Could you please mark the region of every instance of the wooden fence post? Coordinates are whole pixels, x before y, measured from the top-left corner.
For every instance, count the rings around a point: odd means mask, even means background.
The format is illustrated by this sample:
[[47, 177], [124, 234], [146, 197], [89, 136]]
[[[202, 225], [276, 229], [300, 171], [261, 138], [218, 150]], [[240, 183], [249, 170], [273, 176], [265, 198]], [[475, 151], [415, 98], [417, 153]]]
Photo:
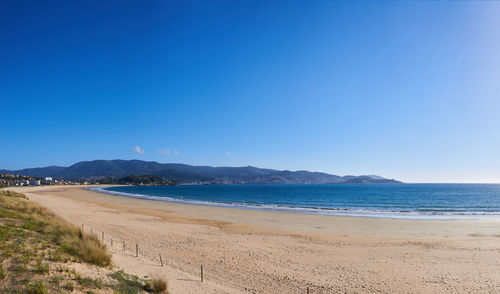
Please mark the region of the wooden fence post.
[[163, 266], [163, 264], [161, 254], [159, 254], [160, 261], [162, 268]]
[[307, 287], [307, 294], [310, 294], [309, 287]]
[[136, 257], [138, 257], [138, 243], [136, 243]]
[[104, 232], [102, 232], [102, 242], [104, 242]]
[[203, 265], [201, 265], [201, 282], [205, 281], [204, 280], [203, 275]]

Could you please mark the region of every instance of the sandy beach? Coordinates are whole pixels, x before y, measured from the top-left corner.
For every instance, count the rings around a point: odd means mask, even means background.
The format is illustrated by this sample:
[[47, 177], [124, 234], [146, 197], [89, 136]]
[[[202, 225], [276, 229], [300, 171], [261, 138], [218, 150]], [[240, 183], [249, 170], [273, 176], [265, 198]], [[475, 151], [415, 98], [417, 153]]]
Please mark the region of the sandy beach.
[[[306, 293], [307, 286], [312, 293], [500, 293], [500, 219], [486, 219], [417, 220], [314, 215], [179, 204], [114, 196], [88, 191], [76, 186], [48, 186], [11, 189], [24, 193], [32, 200], [50, 209], [58, 215], [79, 226], [104, 238], [111, 250], [115, 266], [133, 274], [150, 277], [160, 275], [168, 279], [171, 293]], [[200, 265], [204, 267], [204, 282], [200, 282]], [[136, 243], [139, 248], [139, 257], [134, 256]], [[160, 265], [159, 254], [161, 254], [164, 266]]]

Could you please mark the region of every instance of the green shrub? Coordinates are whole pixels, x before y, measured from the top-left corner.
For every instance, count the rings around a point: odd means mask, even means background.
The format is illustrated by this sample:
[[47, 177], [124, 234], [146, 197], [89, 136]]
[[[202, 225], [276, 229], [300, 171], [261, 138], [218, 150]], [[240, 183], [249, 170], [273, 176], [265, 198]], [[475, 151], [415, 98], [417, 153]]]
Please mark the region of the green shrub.
[[26, 288], [26, 293], [29, 294], [44, 294], [48, 293], [47, 289], [43, 283], [44, 282], [40, 280], [32, 283], [27, 283]]
[[42, 263], [42, 261], [41, 259], [37, 259], [35, 267], [35, 271], [36, 273], [41, 274], [48, 273], [49, 271], [49, 264], [47, 263]]
[[141, 293], [144, 291], [150, 292], [150, 288], [149, 285], [137, 277], [135, 276], [129, 275], [120, 270], [116, 272], [108, 275], [117, 281], [118, 281], [118, 285], [113, 285], [113, 288], [118, 291], [118, 293], [130, 294], [134, 294]]
[[55, 286], [59, 287], [60, 284], [63, 278], [59, 276], [54, 276], [50, 279], [50, 283], [54, 284]]
[[65, 283], [65, 284], [63, 288], [69, 291], [73, 291], [74, 289], [74, 284], [72, 282], [69, 282]]
[[87, 277], [83, 277], [79, 275], [78, 274], [75, 278], [76, 282], [82, 286], [82, 287], [95, 288], [101, 289], [103, 285], [101, 281], [97, 280]]

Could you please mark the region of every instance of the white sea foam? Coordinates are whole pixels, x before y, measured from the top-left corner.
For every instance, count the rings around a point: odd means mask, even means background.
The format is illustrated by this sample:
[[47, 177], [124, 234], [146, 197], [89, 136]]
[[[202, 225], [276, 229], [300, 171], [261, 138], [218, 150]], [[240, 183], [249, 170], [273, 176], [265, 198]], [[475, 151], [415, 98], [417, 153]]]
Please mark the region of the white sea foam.
[[441, 219], [464, 218], [500, 218], [500, 212], [493, 212], [469, 211], [465, 212], [447, 211], [406, 211], [386, 210], [364, 209], [347, 209], [304, 207], [298, 207], [278, 205], [266, 205], [216, 202], [199, 200], [182, 199], [164, 196], [155, 196], [133, 193], [119, 192], [105, 189], [104, 187], [93, 187], [86, 190], [117, 196], [137, 198], [139, 199], [188, 204], [223, 207], [257, 210], [278, 211], [313, 214], [362, 217], [385, 218], [412, 219]]

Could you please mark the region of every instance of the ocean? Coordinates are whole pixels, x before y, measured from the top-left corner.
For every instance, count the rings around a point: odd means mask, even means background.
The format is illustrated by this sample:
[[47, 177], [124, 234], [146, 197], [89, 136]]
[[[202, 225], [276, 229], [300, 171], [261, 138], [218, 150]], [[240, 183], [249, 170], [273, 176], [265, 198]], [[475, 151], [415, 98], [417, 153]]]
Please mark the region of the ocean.
[[500, 217], [500, 184], [343, 184], [321, 185], [286, 185], [275, 184], [271, 185], [202, 185], [158, 186], [129, 186], [98, 188], [90, 188], [92, 190], [113, 195], [170, 202], [240, 208], [320, 214], [377, 217], [404, 218], [444, 218], [467, 217]]

